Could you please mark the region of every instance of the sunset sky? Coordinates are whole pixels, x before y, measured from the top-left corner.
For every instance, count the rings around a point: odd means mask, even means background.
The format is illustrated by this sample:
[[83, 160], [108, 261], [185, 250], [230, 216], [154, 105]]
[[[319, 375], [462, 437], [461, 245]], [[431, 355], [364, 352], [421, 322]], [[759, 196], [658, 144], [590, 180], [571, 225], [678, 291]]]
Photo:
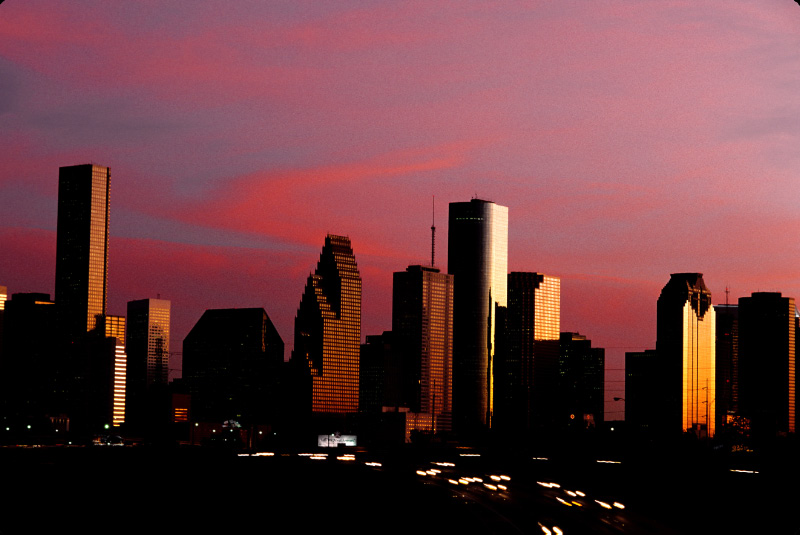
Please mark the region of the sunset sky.
[[326, 233], [350, 235], [363, 280], [362, 336], [391, 329], [391, 273], [430, 259], [431, 197], [436, 199], [437, 263], [446, 271], [447, 203], [480, 197], [509, 207], [509, 270], [542, 272], [562, 277], [562, 331], [579, 331], [607, 350], [610, 395], [621, 396], [623, 352], [655, 347], [656, 300], [671, 272], [702, 272], [716, 304], [754, 291], [777, 291], [800, 299], [800, 6], [792, 0], [725, 1], [549, 2], [261, 2], [5, 0], [0, 6], [0, 280], [12, 292], [54, 292], [58, 167], [92, 162], [112, 168], [108, 313], [125, 314], [127, 300], [160, 296], [173, 302], [172, 350], [180, 351], [184, 337], [206, 308], [265, 307], [291, 353], [294, 318], [308, 273], [314, 270]]

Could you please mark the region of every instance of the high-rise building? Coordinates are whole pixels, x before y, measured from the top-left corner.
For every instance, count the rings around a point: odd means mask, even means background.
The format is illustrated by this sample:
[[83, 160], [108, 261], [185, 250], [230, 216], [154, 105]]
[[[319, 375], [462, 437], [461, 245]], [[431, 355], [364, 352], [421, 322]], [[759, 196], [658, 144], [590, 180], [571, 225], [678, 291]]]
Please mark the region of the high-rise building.
[[448, 253], [448, 273], [454, 276], [453, 341], [453, 406], [454, 424], [457, 431], [469, 433], [490, 426], [493, 407], [493, 369], [495, 350], [496, 306], [505, 307], [507, 298], [508, 208], [489, 201], [474, 199], [468, 202], [450, 203], [449, 208]]
[[395, 272], [393, 278], [392, 326], [393, 348], [398, 355], [401, 372], [404, 403], [412, 412], [432, 414], [433, 432], [451, 431], [452, 407], [452, 368], [453, 350], [452, 346], [453, 310], [453, 275], [441, 273], [437, 267], [414, 265], [409, 267], [403, 272]]
[[2, 415], [7, 418], [38, 419], [47, 414], [53, 414], [58, 406], [58, 401], [62, 396], [60, 390], [62, 384], [58, 356], [53, 335], [56, 321], [55, 306], [48, 293], [15, 293], [4, 304], [4, 346], [3, 357], [0, 361], [0, 394]]
[[127, 376], [127, 357], [125, 345], [126, 335], [125, 331], [126, 325], [126, 318], [122, 316], [106, 315], [102, 317], [103, 334], [107, 340], [113, 339], [114, 351], [113, 363], [111, 368], [109, 380], [111, 384], [111, 419], [113, 427], [119, 426], [126, 422], [126, 398]]
[[738, 413], [738, 384], [739, 380], [738, 355], [738, 305], [714, 305], [716, 316], [716, 400], [717, 428], [729, 418]]
[[630, 429], [643, 433], [657, 432], [664, 427], [660, 417], [663, 411], [664, 400], [660, 390], [656, 386], [661, 384], [661, 375], [663, 371], [660, 367], [660, 362], [656, 350], [649, 349], [639, 352], [625, 352], [625, 399], [615, 398], [615, 401], [624, 402], [625, 422]]
[[359, 388], [359, 359], [361, 328], [361, 280], [349, 237], [327, 235], [315, 272], [309, 276], [299, 307], [295, 321], [294, 346], [292, 359], [295, 366], [302, 368], [304, 374], [311, 379], [311, 410], [315, 413], [337, 413], [342, 414], [358, 412]]
[[560, 278], [534, 272], [513, 272], [508, 275], [508, 297], [506, 310], [499, 309], [498, 318], [504, 318], [502, 325], [502, 342], [498, 347], [495, 370], [495, 424], [507, 430], [527, 430], [533, 428], [552, 427], [556, 415], [555, 404], [559, 373], [560, 301]]
[[3, 286], [0, 286], [0, 366], [2, 366], [3, 356], [3, 337], [4, 339], [3, 330], [4, 322], [5, 304], [8, 296], [7, 293], [7, 287]]
[[109, 213], [110, 173], [107, 167], [86, 164], [59, 168], [56, 279], [56, 301], [62, 333], [71, 341], [96, 327], [97, 317], [106, 313]]
[[793, 433], [795, 429], [796, 374], [795, 347], [796, 340], [795, 325], [796, 310], [794, 298], [784, 297], [779, 292], [757, 292], [739, 299], [739, 409], [741, 414], [750, 420], [752, 432], [760, 436], [767, 436], [779, 433]]
[[604, 348], [593, 348], [591, 341], [579, 333], [565, 332], [560, 334], [559, 375], [557, 393], [557, 415], [559, 428], [585, 429], [600, 427], [604, 421], [604, 397], [605, 371], [604, 362], [605, 352]]
[[[135, 426], [141, 426], [159, 416], [159, 412], [166, 417], [166, 387], [168, 383], [170, 339], [170, 301], [159, 299], [143, 299], [128, 302], [127, 307], [128, 329], [127, 333], [128, 377], [127, 402], [130, 422]], [[159, 400], [162, 406], [159, 411]]]
[[263, 308], [207, 309], [183, 341], [183, 379], [191, 397], [191, 421], [220, 422], [233, 420], [243, 424], [271, 423], [276, 417], [280, 376], [284, 355], [284, 343], [267, 314]]
[[657, 305], [657, 341], [656, 350], [662, 372], [658, 382], [652, 386], [658, 391], [659, 400], [664, 403], [658, 410], [661, 425], [665, 432], [682, 431], [692, 431], [701, 436], [713, 437], [715, 430], [714, 402], [716, 397], [716, 353], [715, 349], [716, 327], [716, 314], [711, 303], [711, 293], [706, 286], [701, 273], [672, 273], [670, 280], [662, 290]]

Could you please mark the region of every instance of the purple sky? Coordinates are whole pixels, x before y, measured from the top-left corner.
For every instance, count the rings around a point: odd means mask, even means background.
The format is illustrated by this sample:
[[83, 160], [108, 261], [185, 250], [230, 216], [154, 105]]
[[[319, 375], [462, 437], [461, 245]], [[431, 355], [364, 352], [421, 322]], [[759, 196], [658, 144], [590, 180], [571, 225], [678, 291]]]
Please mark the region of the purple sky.
[[479, 196], [509, 207], [509, 269], [558, 275], [562, 281], [562, 330], [580, 331], [608, 350], [609, 396], [620, 395], [623, 351], [655, 347], [656, 298], [672, 272], [702, 271], [716, 303], [724, 302], [726, 284], [732, 300], [760, 289], [800, 298], [798, 229], [800, 222], [800, 6], [790, 0], [739, 2], [401, 2], [138, 2], [7, 0], [0, 5], [0, 278], [11, 292], [54, 291], [58, 167], [92, 162], [112, 168], [109, 313], [125, 314], [126, 301], [159, 295], [172, 301], [174, 351], [206, 308], [264, 306], [290, 349], [294, 317], [307, 275], [314, 269], [326, 232], [350, 235], [363, 280], [363, 334], [378, 334], [391, 326], [391, 273], [429, 258], [431, 196], [437, 202], [437, 257], [446, 269], [447, 203]]

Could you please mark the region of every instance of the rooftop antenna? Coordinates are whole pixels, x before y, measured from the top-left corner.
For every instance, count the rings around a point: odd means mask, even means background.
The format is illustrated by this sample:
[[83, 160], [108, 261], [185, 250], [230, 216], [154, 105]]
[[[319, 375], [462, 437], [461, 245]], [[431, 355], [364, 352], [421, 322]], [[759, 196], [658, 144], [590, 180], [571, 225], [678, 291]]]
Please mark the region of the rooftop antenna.
[[436, 231], [435, 222], [435, 196], [432, 196], [432, 223], [431, 230], [432, 234], [431, 253], [431, 267], [435, 267], [435, 229]]
[[729, 295], [730, 291], [727, 285], [726, 284], [725, 292], [726, 298], [725, 302], [726, 308], [729, 304]]

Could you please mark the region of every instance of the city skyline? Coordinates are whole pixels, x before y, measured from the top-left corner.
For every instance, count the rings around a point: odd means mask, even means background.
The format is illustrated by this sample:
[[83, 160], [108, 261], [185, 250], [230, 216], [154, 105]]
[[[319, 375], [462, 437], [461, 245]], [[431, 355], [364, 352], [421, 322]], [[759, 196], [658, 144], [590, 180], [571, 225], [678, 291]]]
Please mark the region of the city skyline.
[[[613, 2], [586, 11], [581, 3], [499, 9], [468, 3], [457, 10], [423, 5], [358, 7], [347, 3], [313, 9], [247, 5], [224, 10], [176, 2], [154, 13], [149, 6], [62, 5], [43, 1], [0, 4], [0, 133], [10, 141], [0, 171], [0, 281], [10, 292], [47, 292], [54, 298], [58, 167], [96, 162], [114, 171], [110, 231], [108, 313], [124, 314], [126, 302], [160, 294], [173, 302], [172, 347], [177, 347], [206, 308], [265, 307], [290, 350], [296, 305], [326, 232], [350, 236], [364, 283], [362, 336], [385, 331], [391, 323], [391, 274], [410, 264], [426, 264], [430, 247], [430, 197], [435, 195], [440, 214], [447, 203], [481, 197], [509, 207], [509, 270], [550, 272], [562, 280], [562, 331], [579, 331], [607, 350], [607, 367], [621, 369], [623, 352], [653, 348], [656, 335], [656, 300], [667, 273], [704, 272], [717, 305], [729, 286], [731, 303], [756, 291], [779, 291], [792, 298], [800, 295], [796, 214], [800, 101], [797, 88], [800, 12], [794, 2], [766, 2], [757, 6], [716, 3], [694, 6], [665, 2], [639, 7]], [[446, 240], [440, 238], [436, 258], [446, 258]], [[702, 228], [708, 239], [686, 240]]]

